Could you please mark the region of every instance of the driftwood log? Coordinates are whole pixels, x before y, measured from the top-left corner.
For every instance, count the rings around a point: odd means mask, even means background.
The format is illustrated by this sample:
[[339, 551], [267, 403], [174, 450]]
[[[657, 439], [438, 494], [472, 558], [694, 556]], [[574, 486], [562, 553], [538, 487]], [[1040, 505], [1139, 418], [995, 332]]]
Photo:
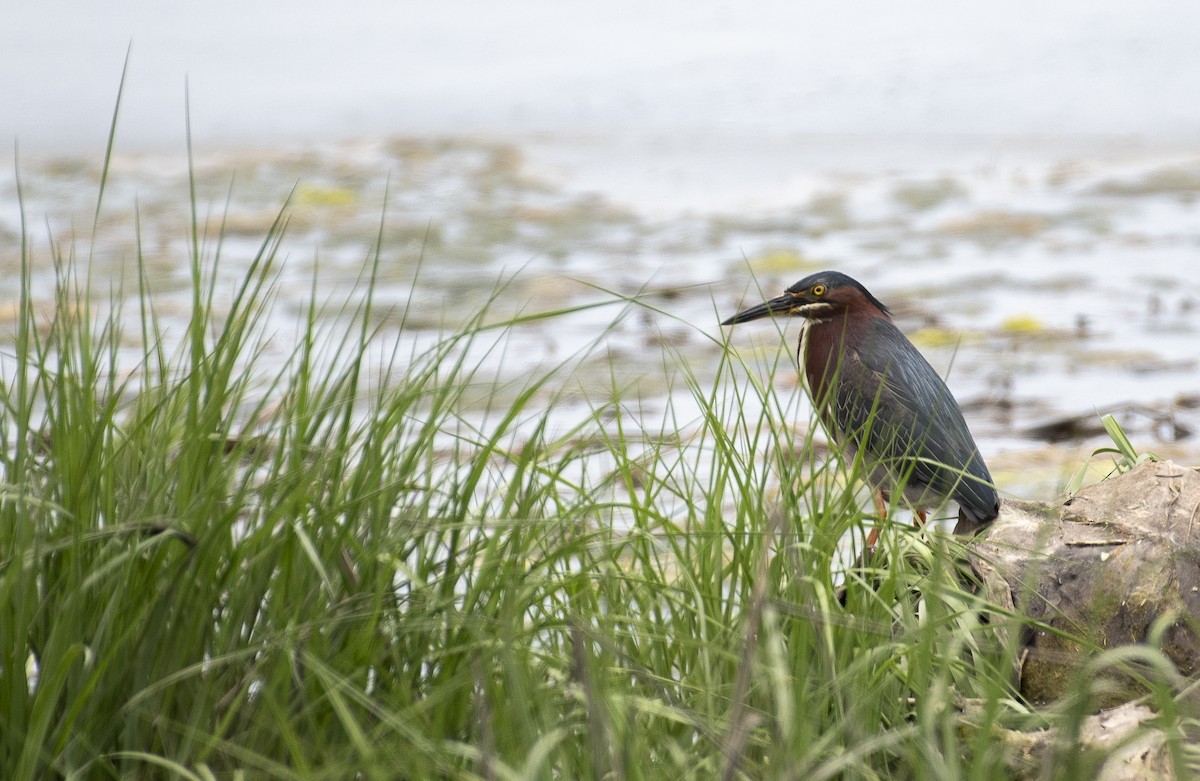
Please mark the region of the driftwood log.
[[[1104, 709], [1084, 724], [1084, 740], [1098, 747], [1127, 736], [1154, 714], [1132, 700], [1146, 693], [1144, 679], [1163, 680], [1163, 668], [1147, 665], [1142, 679], [1136, 669], [1117, 670], [1095, 662], [1103, 649], [1149, 643], [1169, 659], [1176, 686], [1200, 672], [1200, 469], [1160, 461], [1143, 463], [1125, 473], [1089, 487], [1062, 501], [1047, 503], [1005, 501], [1000, 517], [984, 534], [967, 545], [967, 556], [989, 600], [1037, 622], [1018, 636], [1003, 639], [1020, 644], [1015, 673], [1022, 695], [1033, 703], [1050, 703], [1078, 688], [1080, 676], [1087, 675], [1096, 693], [1091, 706]], [[1152, 731], [1122, 750], [1099, 778], [1171, 778], [1161, 733]], [[1000, 736], [1028, 760], [1036, 758], [1055, 737], [1052, 732]]]
[[[990, 600], [1058, 631], [1032, 629], [1021, 636], [1020, 691], [1032, 702], [1050, 702], [1065, 693], [1073, 673], [1094, 651], [1155, 640], [1183, 677], [1200, 671], [1200, 479], [1200, 470], [1162, 461], [1144, 463], [1127, 472], [1089, 487], [1060, 503], [1005, 502], [1000, 517], [984, 536], [968, 545], [968, 557]], [[1107, 705], [1125, 700], [1117, 691]]]

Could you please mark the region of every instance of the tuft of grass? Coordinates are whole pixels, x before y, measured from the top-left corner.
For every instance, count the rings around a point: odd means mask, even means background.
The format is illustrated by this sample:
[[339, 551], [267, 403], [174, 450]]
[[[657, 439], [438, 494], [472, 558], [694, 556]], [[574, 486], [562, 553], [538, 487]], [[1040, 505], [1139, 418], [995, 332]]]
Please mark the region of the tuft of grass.
[[[574, 366], [597, 348], [505, 387], [478, 367], [532, 316], [494, 321], [488, 313], [503, 287], [465, 324], [419, 352], [406, 353], [374, 310], [384, 228], [366, 264], [359, 299], [332, 322], [316, 318], [330, 307], [314, 286], [290, 361], [267, 372], [260, 368], [287, 205], [263, 235], [255, 258], [233, 283], [221, 275], [224, 229], [205, 224], [193, 195], [190, 252], [192, 309], [182, 334], [165, 327], [144, 265], [132, 292], [97, 301], [71, 247], [54, 246], [45, 259], [23, 233], [20, 315], [0, 390], [0, 470], [0, 776], [9, 779], [73, 778], [704, 779], [1007, 778], [1011, 756], [994, 735], [999, 727], [1048, 726], [1078, 715], [1034, 714], [1021, 705], [1010, 678], [1015, 650], [999, 639], [1017, 635], [1025, 621], [975, 596], [954, 540], [891, 525], [874, 554], [865, 555], [860, 465], [819, 457], [811, 434], [795, 434], [800, 401], [763, 383], [786, 353], [749, 366], [725, 349], [714, 378], [700, 377], [664, 344], [662, 365], [674, 402], [654, 424], [613, 364], [608, 388], [590, 388], [589, 405], [566, 404]], [[35, 315], [30, 271], [48, 260], [56, 267], [56, 308], [48, 323]]]
[[1106, 453], [1115, 455], [1115, 470], [1122, 474], [1147, 461], [1156, 461], [1160, 458], [1152, 452], [1138, 452], [1124, 431], [1120, 424], [1112, 414], [1105, 414], [1101, 420], [1106, 432], [1113, 442], [1113, 446], [1100, 448], [1094, 451], [1093, 455]]
[[[1113, 444], [1095, 449], [1092, 454], [1092, 458], [1102, 454], [1109, 454], [1113, 456], [1113, 465], [1112, 474], [1125, 473], [1145, 462], [1159, 460], [1159, 456], [1151, 451], [1139, 452], [1134, 445], [1115, 416], [1111, 414], [1106, 414], [1101, 417], [1102, 424]], [[1084, 462], [1064, 487], [1066, 494], [1073, 494], [1081, 488], [1087, 476], [1089, 466], [1089, 462]]]

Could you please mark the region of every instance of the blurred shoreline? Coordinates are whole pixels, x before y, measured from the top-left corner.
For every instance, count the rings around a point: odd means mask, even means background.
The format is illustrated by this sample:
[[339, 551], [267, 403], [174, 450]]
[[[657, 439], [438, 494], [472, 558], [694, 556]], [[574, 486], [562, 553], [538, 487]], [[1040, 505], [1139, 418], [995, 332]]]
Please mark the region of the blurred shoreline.
[[[435, 144], [442, 142], [510, 146], [520, 155], [526, 171], [568, 190], [594, 193], [615, 203], [662, 217], [692, 211], [707, 213], [786, 207], [809, 194], [816, 181], [830, 178], [894, 174], [932, 176], [1006, 170], [1041, 175], [1059, 167], [1101, 167], [1114, 171], [1191, 162], [1200, 158], [1200, 137], [1094, 134], [932, 134], [799, 133], [761, 136], [735, 132], [625, 132], [585, 132], [335, 135], [326, 138], [278, 137], [269, 139], [192, 137], [192, 151], [198, 163], [235, 165], [239, 160], [340, 150], [345, 153], [398, 139]], [[93, 142], [57, 148], [16, 146], [13, 155], [0, 157], [0, 176], [11, 181], [17, 166], [71, 160], [90, 165], [104, 158], [104, 137]], [[113, 150], [117, 165], [149, 165], [181, 171], [187, 164], [187, 142], [138, 144], [126, 142], [120, 122]]]

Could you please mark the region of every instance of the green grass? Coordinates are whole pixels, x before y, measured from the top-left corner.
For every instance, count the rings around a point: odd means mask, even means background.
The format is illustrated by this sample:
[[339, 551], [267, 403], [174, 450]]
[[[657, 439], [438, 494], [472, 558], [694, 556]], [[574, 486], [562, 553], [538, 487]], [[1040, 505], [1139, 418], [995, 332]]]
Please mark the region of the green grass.
[[[377, 330], [372, 295], [380, 248], [368, 260], [359, 304], [344, 311], [336, 330], [309, 316], [290, 361], [266, 377], [254, 367], [269, 335], [263, 332], [286, 207], [228, 302], [217, 295], [222, 229], [203, 226], [192, 203], [192, 314], [183, 335], [165, 330], [145, 275], [97, 304], [71, 246], [47, 250], [58, 271], [56, 308], [47, 321], [35, 309], [30, 270], [46, 261], [23, 235], [20, 309], [0, 391], [0, 468], [0, 778], [696, 779], [1009, 778], [995, 728], [1076, 725], [1087, 703], [1088, 679], [1065, 707], [1037, 714], [1021, 704], [1008, 677], [1016, 650], [998, 641], [1024, 623], [971, 593], [952, 540], [889, 526], [875, 555], [856, 567], [865, 518], [855, 468], [816, 456], [810, 440], [796, 441], [793, 402], [761, 381], [773, 367], [748, 366], [726, 350], [715, 379], [702, 379], [667, 350], [662, 366], [702, 415], [646, 429], [619, 363], [611, 366], [611, 385], [571, 420], [561, 397], [581, 356], [503, 387], [476, 369], [481, 352], [504, 349], [506, 335], [529, 320], [492, 323], [486, 309], [423, 354], [403, 355], [395, 332]], [[1080, 762], [1069, 730], [1046, 777], [1074, 778]], [[1176, 692], [1163, 688], [1156, 704], [1175, 704]], [[314, 289], [308, 312], [327, 310]], [[478, 399], [497, 399], [482, 415]]]

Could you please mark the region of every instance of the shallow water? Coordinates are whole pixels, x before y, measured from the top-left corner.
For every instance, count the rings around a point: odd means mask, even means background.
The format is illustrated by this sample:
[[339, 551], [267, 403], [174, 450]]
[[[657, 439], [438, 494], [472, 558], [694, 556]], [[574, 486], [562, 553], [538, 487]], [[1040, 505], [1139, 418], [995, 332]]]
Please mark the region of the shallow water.
[[[401, 341], [400, 356], [421, 349], [494, 298], [499, 280], [507, 280], [490, 320], [636, 296], [647, 306], [610, 305], [512, 328], [503, 350], [480, 355], [481, 366], [515, 382], [597, 344], [568, 383], [594, 389], [628, 381], [636, 386], [646, 427], [657, 432], [668, 403], [684, 429], [700, 420], [687, 391], [662, 368], [666, 349], [705, 382], [713, 381], [724, 338], [756, 364], [794, 349], [798, 323], [781, 334], [768, 322], [722, 331], [723, 317], [817, 269], [837, 268], [861, 280], [894, 310], [898, 324], [948, 378], [1002, 490], [1028, 498], [1051, 496], [1104, 437], [1075, 435], [1051, 445], [1026, 433], [1039, 424], [1139, 403], [1160, 417], [1135, 411], [1122, 416], [1135, 446], [1197, 464], [1200, 456], [1200, 392], [1200, 152], [1079, 145], [1084, 156], [1065, 156], [1062, 141], [985, 165], [986, 143], [943, 164], [814, 166], [797, 175], [759, 168], [759, 201], [731, 192], [703, 203], [663, 198], [672, 168], [654, 144], [621, 148], [621, 167], [649, 163], [642, 179], [612, 172], [588, 138], [528, 142], [458, 138], [383, 138], [269, 149], [229, 148], [197, 156], [197, 190], [210, 247], [222, 230], [222, 287], [228, 296], [284, 202], [292, 196], [277, 285], [279, 302], [264, 330], [273, 337], [255, 369], [268, 374], [288, 359], [317, 278], [323, 320], [336, 331], [341, 302], [356, 295], [382, 220], [379, 323]], [[91, 230], [100, 161], [50, 155], [22, 161], [20, 193], [31, 228], [39, 306], [53, 307], [49, 240], [90, 258], [93, 288], [102, 298], [136, 268], [135, 217], [140, 221], [141, 248], [168, 332], [181, 333], [189, 308], [187, 170], [181, 155], [117, 155], [94, 239]], [[13, 302], [18, 282], [20, 218], [15, 180], [0, 181], [0, 300]], [[773, 382], [785, 392], [798, 393], [792, 360], [785, 355]], [[12, 303], [0, 306], [0, 337], [10, 332], [16, 311]], [[812, 139], [796, 156], [812, 156], [829, 139]], [[918, 160], [902, 143], [892, 160]]]

